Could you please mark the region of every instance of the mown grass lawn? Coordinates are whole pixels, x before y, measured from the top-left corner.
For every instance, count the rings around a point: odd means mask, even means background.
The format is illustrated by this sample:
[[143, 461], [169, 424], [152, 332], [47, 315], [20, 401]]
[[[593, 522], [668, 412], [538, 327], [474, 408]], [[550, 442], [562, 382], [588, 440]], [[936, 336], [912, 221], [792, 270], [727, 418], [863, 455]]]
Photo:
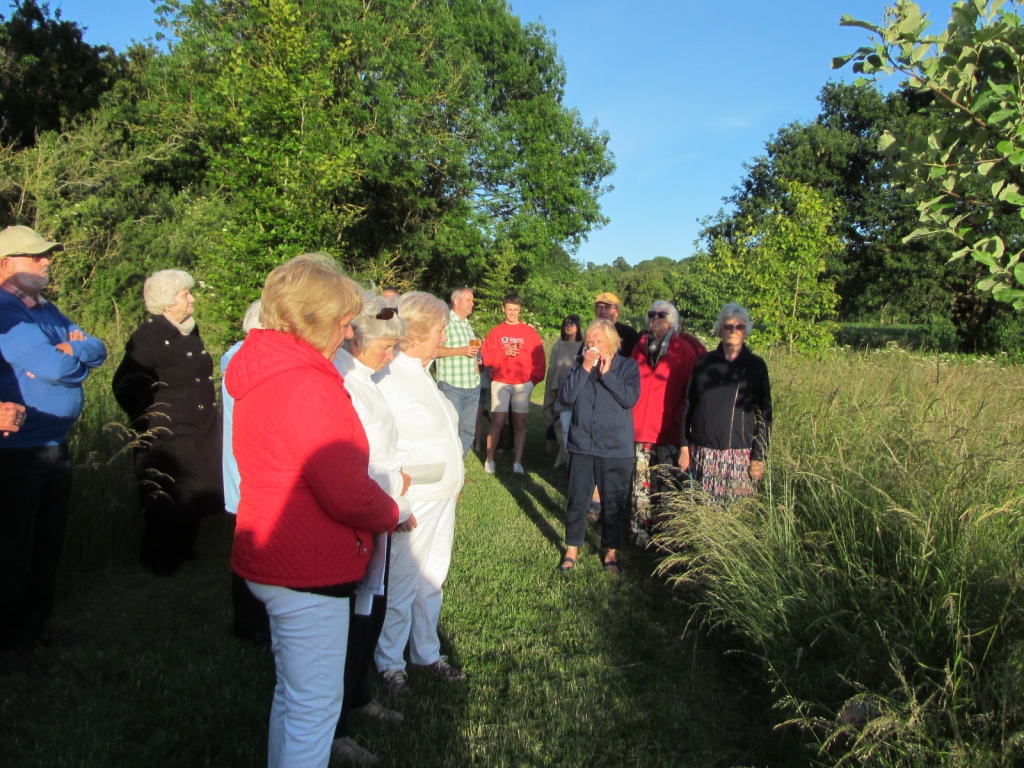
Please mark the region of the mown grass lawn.
[[[806, 759], [796, 740], [771, 731], [770, 698], [760, 684], [760, 669], [688, 625], [692, 612], [684, 600], [651, 575], [655, 560], [631, 548], [622, 552], [623, 576], [605, 575], [597, 557], [596, 534], [575, 571], [565, 576], [555, 571], [561, 550], [564, 471], [550, 468], [552, 458], [544, 455], [539, 406], [534, 406], [525, 476], [512, 476], [510, 455], [499, 454], [497, 476], [486, 476], [477, 457], [467, 459], [467, 481], [459, 506], [455, 548], [441, 623], [447, 653], [470, 675], [465, 685], [453, 686], [412, 670], [413, 695], [401, 702], [379, 697], [407, 715], [404, 726], [390, 730], [364, 721], [355, 722], [355, 738], [382, 758], [382, 766], [715, 766], [804, 764]], [[156, 579], [135, 565], [114, 566], [98, 574], [76, 577], [59, 602], [54, 622], [86, 631], [88, 642], [68, 649], [44, 649], [39, 656], [50, 674], [42, 681], [0, 677], [0, 766], [18, 766], [259, 766], [265, 764], [267, 720], [274, 681], [271, 653], [236, 642], [230, 635], [229, 554], [231, 519], [206, 520], [200, 540], [200, 559], [172, 578]], [[70, 535], [89, 526], [80, 509]]]

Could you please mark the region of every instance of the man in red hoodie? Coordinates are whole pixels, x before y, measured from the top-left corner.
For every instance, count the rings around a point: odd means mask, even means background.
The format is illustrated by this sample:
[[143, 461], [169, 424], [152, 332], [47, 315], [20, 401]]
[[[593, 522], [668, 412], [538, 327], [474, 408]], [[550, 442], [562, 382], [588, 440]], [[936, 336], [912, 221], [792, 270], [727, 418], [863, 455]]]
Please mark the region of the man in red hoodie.
[[521, 301], [517, 295], [511, 293], [502, 300], [506, 321], [492, 328], [481, 349], [484, 365], [492, 368], [491, 401], [491, 428], [487, 443], [487, 453], [484, 469], [489, 474], [495, 474], [494, 455], [507, 414], [511, 409], [514, 429], [514, 456], [513, 473], [523, 474], [522, 458], [526, 439], [526, 421], [533, 387], [544, 379], [546, 364], [543, 342], [535, 329], [520, 321]]

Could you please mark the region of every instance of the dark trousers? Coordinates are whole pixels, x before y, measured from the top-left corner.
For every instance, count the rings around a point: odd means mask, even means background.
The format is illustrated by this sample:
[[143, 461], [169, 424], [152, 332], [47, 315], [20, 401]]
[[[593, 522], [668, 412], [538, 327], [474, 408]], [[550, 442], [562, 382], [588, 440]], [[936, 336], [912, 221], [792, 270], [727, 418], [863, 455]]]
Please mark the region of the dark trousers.
[[628, 503], [633, 469], [635, 461], [633, 457], [601, 457], [575, 453], [570, 453], [567, 495], [566, 526], [566, 545], [579, 547], [584, 544], [588, 513], [595, 484], [600, 492], [602, 533], [601, 546], [606, 549], [618, 549], [621, 541], [621, 531]]
[[247, 640], [252, 640], [261, 632], [265, 633], [268, 638], [270, 630], [269, 618], [264, 603], [253, 594], [246, 580], [232, 572], [232, 581], [233, 633], [236, 638]]
[[31, 646], [38, 639], [53, 610], [56, 576], [64, 542], [68, 507], [70, 499], [72, 470], [67, 443], [61, 445], [18, 449], [0, 449], [0, 622], [0, 650], [9, 650]]
[[349, 716], [351, 711], [367, 705], [372, 701], [372, 692], [368, 680], [368, 673], [384, 622], [387, 608], [387, 588], [391, 549], [391, 541], [389, 536], [385, 575], [385, 594], [374, 598], [369, 616], [362, 616], [355, 613], [355, 597], [350, 599], [350, 620], [346, 661], [343, 705], [335, 733], [334, 738], [343, 738], [349, 735]]

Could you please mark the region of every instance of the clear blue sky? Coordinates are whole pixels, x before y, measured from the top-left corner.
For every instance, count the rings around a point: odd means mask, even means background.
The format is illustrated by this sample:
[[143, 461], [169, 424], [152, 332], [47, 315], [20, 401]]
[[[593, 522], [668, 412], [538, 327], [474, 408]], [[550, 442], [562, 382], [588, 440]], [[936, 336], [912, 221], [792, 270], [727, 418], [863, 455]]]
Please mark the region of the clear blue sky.
[[[838, 27], [842, 14], [879, 22], [886, 0], [733, 0], [729, 3], [686, 0], [511, 0], [513, 11], [525, 21], [541, 21], [552, 31], [568, 72], [566, 103], [609, 132], [618, 170], [609, 181], [616, 189], [602, 198], [603, 209], [612, 221], [583, 244], [577, 255], [583, 262], [608, 263], [621, 256], [631, 263], [661, 255], [679, 260], [692, 254], [700, 217], [714, 214], [743, 174], [742, 163], [762, 153], [765, 140], [777, 129], [795, 120], [811, 120], [817, 113], [816, 95], [829, 79], [854, 77], [848, 68], [836, 73], [830, 69], [831, 58], [868, 43], [865, 30]], [[133, 39], [142, 40], [155, 34], [154, 5], [146, 0], [51, 0], [51, 8], [61, 7], [63, 16], [87, 27], [86, 39], [93, 44], [108, 43], [121, 50]], [[949, 18], [949, 2], [918, 0], [939, 32]]]

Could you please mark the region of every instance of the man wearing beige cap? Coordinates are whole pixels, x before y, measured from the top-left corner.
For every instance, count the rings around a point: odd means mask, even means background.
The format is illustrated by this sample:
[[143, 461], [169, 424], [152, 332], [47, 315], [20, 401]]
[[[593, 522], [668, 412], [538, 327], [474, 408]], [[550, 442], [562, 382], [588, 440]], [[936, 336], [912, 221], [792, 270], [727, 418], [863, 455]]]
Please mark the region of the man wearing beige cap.
[[617, 353], [624, 357], [630, 357], [634, 347], [639, 340], [639, 334], [635, 329], [618, 321], [619, 315], [620, 301], [617, 295], [606, 291], [597, 295], [595, 299], [595, 315], [597, 319], [606, 319], [613, 323], [620, 337], [621, 343]]
[[40, 294], [48, 283], [48, 271], [55, 251], [63, 251], [63, 244], [47, 241], [27, 226], [13, 226], [0, 232], [0, 401], [10, 401], [24, 407], [24, 419], [17, 430], [0, 437], [0, 486], [3, 490], [3, 503], [0, 507], [0, 672], [40, 677], [43, 673], [33, 655], [33, 645], [40, 640], [53, 607], [56, 570], [61, 556], [71, 485], [71, 462], [65, 436], [82, 412], [83, 383], [89, 372], [107, 358], [103, 342], [84, 333]]

